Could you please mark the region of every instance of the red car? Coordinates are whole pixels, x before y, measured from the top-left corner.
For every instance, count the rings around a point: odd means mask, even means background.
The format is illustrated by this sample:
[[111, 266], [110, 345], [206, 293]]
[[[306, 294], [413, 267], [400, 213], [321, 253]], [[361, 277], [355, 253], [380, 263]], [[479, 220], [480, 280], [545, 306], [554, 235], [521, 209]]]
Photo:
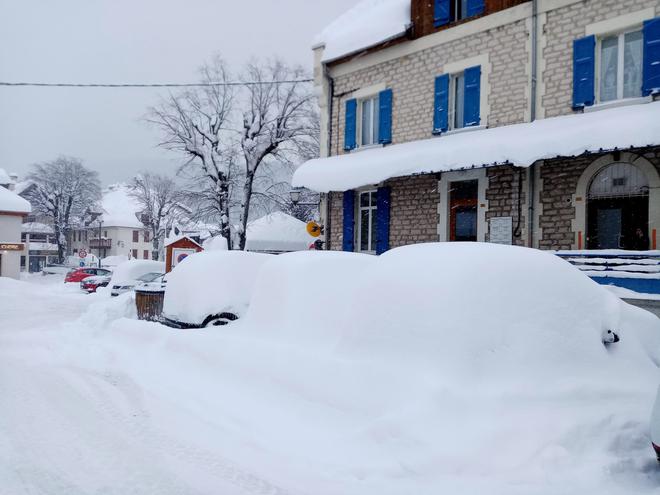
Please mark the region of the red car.
[[102, 275], [108, 275], [112, 273], [108, 270], [97, 268], [93, 268], [88, 267], [84, 268], [80, 268], [71, 270], [67, 273], [65, 278], [65, 282], [74, 282], [79, 283], [84, 279], [91, 276]]

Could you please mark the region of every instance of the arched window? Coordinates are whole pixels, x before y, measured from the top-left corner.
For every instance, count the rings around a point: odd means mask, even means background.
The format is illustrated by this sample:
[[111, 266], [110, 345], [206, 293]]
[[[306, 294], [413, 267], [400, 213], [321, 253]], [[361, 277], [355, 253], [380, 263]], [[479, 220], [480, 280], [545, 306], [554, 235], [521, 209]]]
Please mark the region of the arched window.
[[643, 250], [649, 249], [648, 227], [649, 183], [644, 171], [629, 163], [613, 163], [599, 170], [593, 178], [588, 188], [587, 229], [587, 247], [591, 249], [620, 249]]
[[614, 163], [600, 170], [593, 179], [590, 185], [588, 195], [589, 199], [620, 197], [641, 196], [648, 195], [649, 190], [648, 181], [644, 173], [640, 169], [629, 163]]

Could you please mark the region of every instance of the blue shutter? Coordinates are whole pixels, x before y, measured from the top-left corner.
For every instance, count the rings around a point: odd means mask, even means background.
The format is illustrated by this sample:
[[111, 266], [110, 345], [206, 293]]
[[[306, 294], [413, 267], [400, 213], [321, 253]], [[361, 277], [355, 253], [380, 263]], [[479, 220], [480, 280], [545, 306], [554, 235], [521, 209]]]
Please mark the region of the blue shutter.
[[660, 91], [660, 16], [651, 20], [645, 21], [643, 29], [644, 41], [643, 66], [643, 79], [642, 92], [644, 96]]
[[471, 17], [476, 16], [482, 14], [485, 10], [485, 0], [467, 0], [467, 17]]
[[379, 93], [379, 124], [378, 141], [382, 144], [388, 144], [392, 142], [392, 89], [387, 89]]
[[356, 148], [356, 130], [357, 108], [357, 99], [351, 99], [346, 101], [345, 129], [344, 146], [344, 150], [348, 151]]
[[437, 27], [445, 25], [449, 23], [451, 19], [450, 14], [450, 0], [434, 0], [434, 26]]
[[596, 40], [594, 35], [574, 40], [573, 47], [573, 108], [580, 108], [593, 105], [595, 100], [595, 50]]
[[480, 124], [480, 90], [481, 70], [480, 66], [470, 67], [464, 70], [464, 121], [463, 123], [464, 127], [477, 126]]
[[350, 190], [344, 192], [343, 197], [343, 251], [354, 252], [354, 232], [355, 200], [355, 195], [354, 191]]
[[448, 127], [448, 116], [449, 94], [449, 75], [447, 74], [436, 77], [435, 82], [434, 107], [434, 114], [433, 133], [435, 134], [447, 131]]
[[376, 254], [381, 254], [385, 252], [389, 249], [389, 237], [390, 215], [390, 187], [381, 187], [377, 189], [376, 231]]

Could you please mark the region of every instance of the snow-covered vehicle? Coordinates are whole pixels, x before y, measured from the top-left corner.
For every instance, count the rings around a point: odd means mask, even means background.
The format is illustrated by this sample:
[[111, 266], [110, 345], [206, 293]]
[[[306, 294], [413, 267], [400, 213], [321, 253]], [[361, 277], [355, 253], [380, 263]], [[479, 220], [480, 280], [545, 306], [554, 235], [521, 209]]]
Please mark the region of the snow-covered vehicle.
[[132, 290], [139, 284], [152, 281], [161, 276], [165, 273], [165, 266], [163, 262], [148, 260], [131, 260], [122, 263], [115, 269], [110, 283], [111, 289], [111, 296], [117, 296]]
[[167, 288], [165, 295], [163, 310], [163, 322], [177, 328], [197, 328], [224, 325], [243, 316], [249, 305], [254, 284], [262, 265], [272, 257], [271, 255], [238, 251], [226, 251], [219, 250], [201, 252], [188, 257], [167, 275]]
[[53, 275], [55, 274], [60, 275], [66, 275], [71, 269], [71, 267], [63, 264], [49, 263], [43, 267], [42, 272], [43, 275]]
[[111, 279], [111, 274], [106, 275], [97, 275], [88, 277], [83, 279], [80, 283], [81, 289], [89, 293], [95, 293], [99, 287], [106, 287], [109, 283]]
[[660, 389], [659, 387], [652, 413], [650, 426], [652, 446], [655, 452], [658, 462], [660, 462]]

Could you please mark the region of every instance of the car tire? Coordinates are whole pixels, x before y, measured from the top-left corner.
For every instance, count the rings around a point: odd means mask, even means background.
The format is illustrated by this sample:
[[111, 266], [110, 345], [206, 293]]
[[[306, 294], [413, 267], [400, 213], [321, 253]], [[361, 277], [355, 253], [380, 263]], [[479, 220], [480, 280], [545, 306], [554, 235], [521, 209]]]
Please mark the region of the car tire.
[[217, 326], [225, 326], [239, 318], [237, 316], [231, 313], [222, 313], [218, 315], [211, 315], [207, 317], [202, 325], [203, 328], [207, 328]]

